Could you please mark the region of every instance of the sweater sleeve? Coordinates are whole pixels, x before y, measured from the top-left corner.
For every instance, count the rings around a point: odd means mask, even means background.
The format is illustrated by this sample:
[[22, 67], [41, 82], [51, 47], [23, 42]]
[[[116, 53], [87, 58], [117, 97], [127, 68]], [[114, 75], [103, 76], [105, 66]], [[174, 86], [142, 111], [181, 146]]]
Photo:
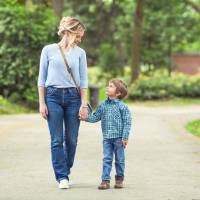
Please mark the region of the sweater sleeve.
[[47, 47], [44, 47], [42, 50], [40, 58], [40, 64], [39, 71], [38, 82], [38, 86], [40, 86], [45, 87], [45, 83], [47, 78], [48, 62]]
[[88, 86], [88, 82], [87, 71], [87, 63], [86, 54], [84, 50], [83, 51], [80, 57], [79, 64], [80, 81], [80, 88], [84, 89], [85, 87], [85, 90]]

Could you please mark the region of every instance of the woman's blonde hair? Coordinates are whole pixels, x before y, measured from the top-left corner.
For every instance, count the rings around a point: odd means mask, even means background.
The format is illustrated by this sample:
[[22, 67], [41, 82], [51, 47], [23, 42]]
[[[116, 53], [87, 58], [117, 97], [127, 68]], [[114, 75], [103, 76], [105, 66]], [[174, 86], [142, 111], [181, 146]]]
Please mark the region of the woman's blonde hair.
[[80, 22], [81, 21], [77, 19], [72, 17], [63, 17], [60, 22], [60, 24], [58, 28], [59, 30], [58, 29], [58, 34], [59, 36], [63, 36], [65, 31], [69, 31], [70, 32], [75, 33], [79, 31], [85, 31], [86, 29], [84, 25]]

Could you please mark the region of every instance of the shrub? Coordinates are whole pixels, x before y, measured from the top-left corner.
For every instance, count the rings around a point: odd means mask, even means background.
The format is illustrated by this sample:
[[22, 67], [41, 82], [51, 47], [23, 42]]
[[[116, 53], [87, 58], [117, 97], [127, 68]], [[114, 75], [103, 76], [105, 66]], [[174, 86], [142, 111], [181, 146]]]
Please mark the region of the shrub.
[[150, 99], [159, 99], [175, 97], [200, 97], [200, 75], [192, 76], [186, 75], [179, 73], [173, 73], [171, 77], [168, 76], [160, 73], [155, 72], [151, 77], [145, 76], [140, 76], [138, 80], [130, 86], [129, 91], [129, 97], [132, 99], [143, 99], [141, 100]]
[[54, 16], [52, 11], [48, 8], [42, 7], [33, 7], [28, 10], [23, 6], [19, 4], [14, 0], [7, 0], [3, 1], [0, 1], [0, 37], [2, 42], [0, 48], [0, 94], [6, 97], [10, 97], [13, 101], [17, 100], [22, 101], [36, 101], [37, 95], [37, 84], [36, 86], [38, 73], [40, 53], [42, 48], [45, 44], [50, 43], [56, 39], [56, 28], [57, 20]]

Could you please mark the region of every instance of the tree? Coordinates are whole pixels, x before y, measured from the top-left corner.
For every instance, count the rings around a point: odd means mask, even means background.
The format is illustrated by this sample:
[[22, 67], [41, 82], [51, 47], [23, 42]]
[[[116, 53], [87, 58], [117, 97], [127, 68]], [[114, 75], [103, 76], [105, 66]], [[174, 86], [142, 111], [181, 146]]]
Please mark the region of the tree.
[[[103, 1], [95, 0], [85, 0], [83, 5], [81, 0], [71, 0], [65, 5], [66, 11], [64, 12], [68, 15], [69, 13], [74, 16], [80, 19], [85, 24], [87, 28], [86, 35], [83, 45], [87, 47], [87, 52], [89, 63], [93, 65], [98, 63], [100, 66], [102, 62], [100, 58], [106, 53], [101, 51], [109, 48], [101, 48], [101, 44], [105, 47], [107, 43], [108, 44], [117, 51], [117, 61], [119, 61], [118, 66], [120, 66], [120, 70], [123, 74], [124, 57], [123, 51], [123, 40], [120, 40], [117, 34], [119, 33], [117, 23], [117, 18], [125, 13], [122, 6], [120, 0]], [[109, 72], [113, 72], [116, 68], [114, 68]], [[108, 50], [108, 54], [110, 53]], [[102, 65], [102, 69], [104, 68]]]
[[142, 33], [142, 49], [141, 53], [142, 57], [142, 61], [145, 66], [149, 66], [149, 69], [168, 68], [169, 76], [173, 68], [171, 61], [171, 57], [174, 53], [187, 51], [187, 47], [194, 42], [198, 41], [199, 29], [198, 22], [199, 18], [193, 13], [188, 5], [183, 2], [174, 0], [169, 0], [167, 4], [164, 0], [160, 0], [159, 2], [155, 0], [146, 0], [146, 4], [144, 11], [144, 21]]
[[0, 48], [0, 95], [12, 98], [16, 101], [19, 100], [24, 100], [28, 101], [37, 100], [36, 84], [37, 80], [39, 65], [39, 59], [41, 51], [44, 45], [55, 42], [56, 38], [57, 18], [53, 15], [53, 11], [51, 9], [44, 7], [38, 7], [37, 9], [33, 9], [27, 10], [25, 6], [20, 4], [13, 0], [5, 0], [0, 2], [0, 22], [1, 26], [0, 31], [0, 37], [2, 41]]
[[135, 12], [134, 18], [134, 22], [133, 37], [132, 44], [133, 48], [132, 53], [132, 67], [131, 78], [131, 82], [132, 82], [138, 78], [140, 69], [140, 60], [141, 36], [142, 25], [143, 15], [144, 0], [137, 0]]
[[64, 0], [52, 0], [52, 5], [55, 15], [59, 17], [60, 18], [61, 18], [64, 6]]
[[200, 6], [194, 2], [190, 0], [185, 0], [186, 3], [191, 6], [194, 10], [200, 14]]

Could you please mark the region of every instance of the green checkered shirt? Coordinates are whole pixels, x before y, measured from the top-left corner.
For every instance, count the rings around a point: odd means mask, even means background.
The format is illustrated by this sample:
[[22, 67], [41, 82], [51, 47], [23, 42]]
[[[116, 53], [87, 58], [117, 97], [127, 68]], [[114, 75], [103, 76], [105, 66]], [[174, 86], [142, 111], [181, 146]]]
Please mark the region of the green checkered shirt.
[[123, 140], [128, 140], [128, 137], [130, 132], [132, 119], [131, 118], [131, 113], [128, 107], [128, 106], [118, 99], [109, 99], [105, 100], [102, 104], [97, 107], [96, 111], [87, 118], [86, 121], [92, 123], [97, 122], [101, 120], [101, 126], [103, 134], [103, 138], [115, 138], [122, 137]]

